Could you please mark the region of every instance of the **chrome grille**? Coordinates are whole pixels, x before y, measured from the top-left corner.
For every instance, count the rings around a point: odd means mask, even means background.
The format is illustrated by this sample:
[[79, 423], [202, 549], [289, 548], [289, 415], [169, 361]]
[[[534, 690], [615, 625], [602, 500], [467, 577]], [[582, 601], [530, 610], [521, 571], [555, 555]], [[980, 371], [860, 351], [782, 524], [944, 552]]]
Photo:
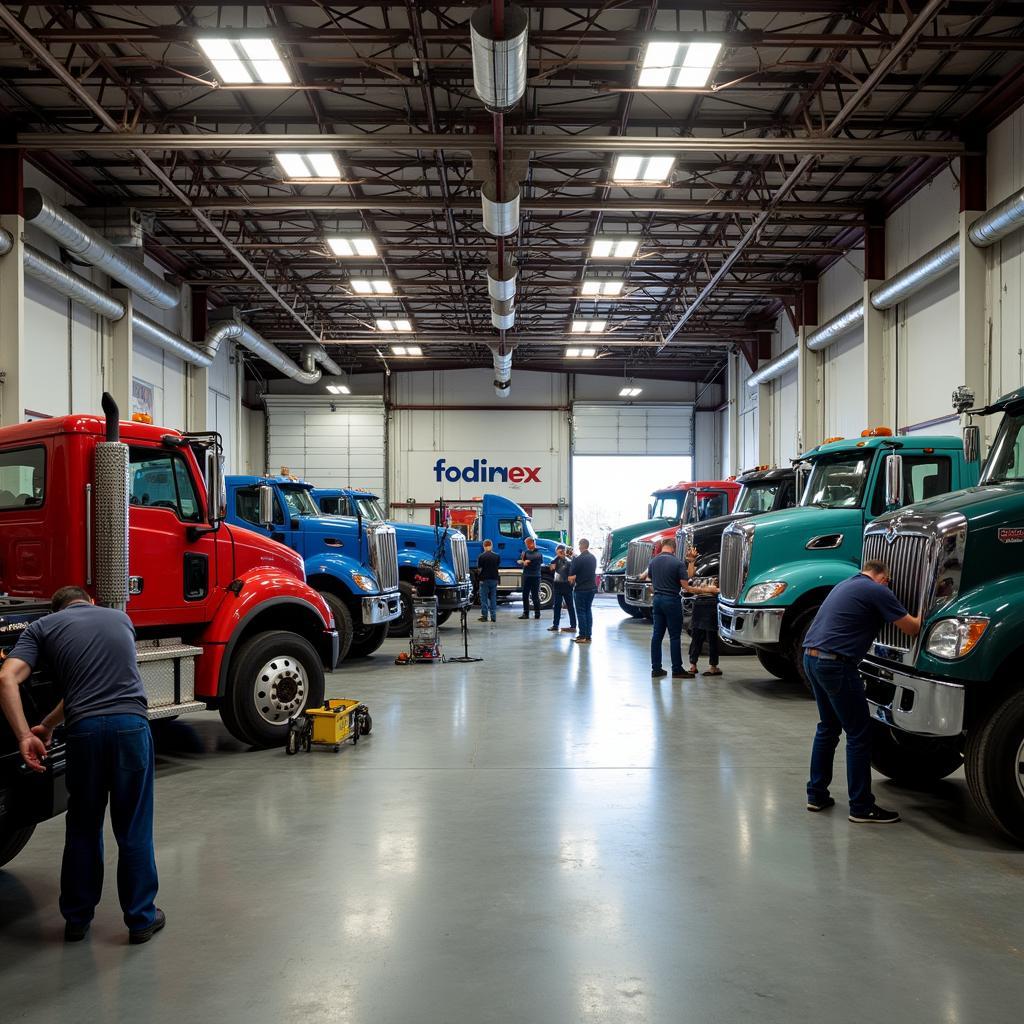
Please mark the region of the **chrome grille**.
[[635, 539], [630, 541], [627, 552], [626, 577], [631, 580], [639, 578], [646, 573], [654, 553], [654, 542], [647, 540]]
[[394, 529], [386, 525], [376, 525], [369, 532], [371, 564], [376, 574], [382, 592], [398, 590], [397, 540]]
[[452, 563], [457, 580], [462, 581], [469, 579], [470, 575], [467, 543], [463, 534], [459, 531], [449, 532], [449, 540], [451, 545]]
[[612, 547], [614, 534], [610, 532], [607, 536], [602, 554], [601, 569], [606, 570], [611, 558]]
[[727, 601], [737, 601], [744, 585], [744, 538], [742, 532], [728, 528], [723, 535], [720, 560], [720, 596]]
[[[911, 615], [921, 612], [930, 575], [929, 568], [929, 538], [918, 534], [897, 534], [893, 536], [886, 532], [866, 533], [863, 546], [863, 561], [878, 560], [888, 566], [890, 574], [890, 588]], [[914, 641], [892, 624], [885, 624], [876, 638], [877, 643], [899, 650], [910, 650]]]

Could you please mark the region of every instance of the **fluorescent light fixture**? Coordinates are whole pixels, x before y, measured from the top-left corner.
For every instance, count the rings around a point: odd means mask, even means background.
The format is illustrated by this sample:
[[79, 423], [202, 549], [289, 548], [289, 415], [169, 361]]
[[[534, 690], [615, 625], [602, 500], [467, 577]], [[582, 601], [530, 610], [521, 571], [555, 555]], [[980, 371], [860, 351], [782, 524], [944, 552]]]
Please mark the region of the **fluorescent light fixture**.
[[395, 330], [402, 332], [412, 332], [412, 327], [411, 322], [408, 320], [395, 320]]
[[278, 52], [275, 44], [270, 38], [248, 38], [234, 39], [216, 37], [197, 39], [198, 44], [210, 61], [222, 82], [226, 84], [290, 84], [291, 77]]
[[394, 294], [394, 290], [390, 281], [385, 279], [376, 279], [372, 280], [364, 279], [351, 279], [350, 284], [354, 292], [358, 294], [374, 294], [387, 295]]
[[358, 294], [371, 294], [373, 289], [370, 281], [363, 279], [351, 279], [350, 284], [354, 292]]
[[302, 180], [311, 179], [332, 180], [340, 178], [340, 171], [334, 157], [330, 152], [308, 153], [303, 154], [299, 153], [283, 152], [274, 155], [288, 178]]
[[327, 384], [327, 391], [336, 395], [347, 395], [351, 393], [350, 389], [347, 385], [341, 384]]
[[392, 345], [391, 350], [392, 354], [398, 356], [422, 356], [422, 348], [417, 345], [411, 345], [407, 346], [399, 345]]
[[368, 257], [373, 257], [377, 256], [376, 246], [371, 238], [361, 237], [328, 237], [326, 241], [333, 254], [340, 257], [351, 257], [355, 256]]
[[[411, 332], [413, 328], [411, 322], [407, 320], [376, 319], [376, 325], [378, 330], [386, 332]], [[395, 353], [398, 354], [407, 354], [405, 353]]]
[[605, 330], [606, 320], [573, 320], [571, 328], [571, 333], [600, 333]]
[[721, 43], [708, 41], [687, 43], [673, 42], [652, 42], [647, 45], [642, 60], [638, 83], [639, 87], [656, 88], [701, 88], [707, 85], [721, 50]]
[[619, 397], [636, 397], [642, 392], [642, 388], [626, 386], [622, 388], [619, 393]]
[[605, 296], [616, 296], [620, 295], [623, 287], [623, 280], [613, 280], [587, 279], [582, 284], [582, 294], [586, 295]]
[[596, 237], [593, 241], [590, 254], [592, 258], [632, 258], [636, 253], [638, 246], [638, 240], [631, 238]]
[[596, 354], [596, 349], [592, 347], [568, 347], [565, 352], [566, 358], [593, 358]]
[[613, 181], [622, 182], [665, 183], [669, 179], [676, 159], [671, 156], [650, 156], [619, 155], [616, 160], [612, 175]]

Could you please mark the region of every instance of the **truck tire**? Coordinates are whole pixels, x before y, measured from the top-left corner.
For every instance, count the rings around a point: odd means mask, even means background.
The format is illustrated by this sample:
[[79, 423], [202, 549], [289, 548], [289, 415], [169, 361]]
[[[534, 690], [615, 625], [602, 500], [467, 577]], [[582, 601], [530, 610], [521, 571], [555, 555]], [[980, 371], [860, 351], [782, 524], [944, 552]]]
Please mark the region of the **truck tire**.
[[965, 762], [965, 772], [970, 793], [980, 810], [1000, 829], [1017, 842], [1024, 844], [1024, 692], [1017, 692], [1007, 698], [990, 712], [986, 720], [968, 735]]
[[259, 747], [281, 746], [286, 742], [290, 720], [306, 708], [322, 704], [324, 692], [324, 672], [320, 657], [311, 643], [303, 636], [281, 630], [259, 633], [243, 641], [234, 655], [229, 671], [227, 690], [220, 711], [225, 727], [242, 743]]
[[791, 680], [794, 676], [792, 665], [785, 655], [775, 651], [756, 648], [755, 652], [758, 660], [762, 667], [772, 675], [781, 680]]
[[895, 782], [913, 787], [925, 787], [946, 777], [960, 768], [964, 761], [961, 737], [945, 738], [920, 736], [893, 729], [879, 721], [872, 721], [871, 763], [876, 770]]
[[807, 690], [808, 695], [814, 695], [810, 681], [805, 675], [803, 665], [803, 645], [804, 639], [818, 611], [818, 606], [804, 612], [796, 622], [791, 637], [787, 652], [789, 664], [789, 673], [788, 678], [800, 681]]
[[19, 827], [5, 826], [0, 826], [0, 867], [4, 866], [18, 855], [28, 842], [34, 832], [36, 826], [33, 824]]
[[453, 610], [447, 610], [443, 611], [439, 611], [437, 621], [439, 626], [443, 624], [450, 618], [453, 613]]
[[633, 605], [627, 602], [622, 594], [618, 594], [617, 600], [621, 610], [626, 614], [634, 618], [638, 618], [642, 617], [642, 609], [638, 606]]
[[378, 650], [388, 636], [388, 628], [390, 623], [385, 622], [371, 625], [364, 625], [356, 628], [355, 633], [349, 653], [349, 658], [357, 658], [369, 656]]
[[553, 604], [554, 592], [552, 583], [548, 580], [542, 579], [540, 583], [539, 591], [540, 607], [545, 610], [551, 608]]
[[339, 664], [349, 657], [356, 633], [351, 612], [341, 598], [329, 592], [320, 592], [332, 612], [339, 639]]
[[413, 608], [414, 590], [412, 584], [401, 580], [398, 585], [399, 590], [401, 611], [399, 616], [388, 623], [387, 636], [393, 638], [407, 637], [411, 636]]

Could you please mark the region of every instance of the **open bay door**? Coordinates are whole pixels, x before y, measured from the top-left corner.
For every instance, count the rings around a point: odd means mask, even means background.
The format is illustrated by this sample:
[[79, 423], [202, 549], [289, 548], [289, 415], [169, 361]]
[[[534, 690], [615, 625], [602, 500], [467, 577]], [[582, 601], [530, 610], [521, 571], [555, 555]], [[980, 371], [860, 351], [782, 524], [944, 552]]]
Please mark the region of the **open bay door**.
[[357, 398], [333, 399], [329, 396], [281, 396], [267, 395], [265, 399], [267, 414], [267, 471], [275, 475], [284, 466], [294, 475], [318, 486], [327, 487], [353, 486], [366, 488], [386, 499], [386, 420], [383, 400], [379, 398]]
[[693, 434], [693, 405], [681, 403], [636, 403], [628, 405], [612, 402], [608, 403], [574, 403], [572, 410], [572, 439], [574, 455], [692, 456], [694, 447]]

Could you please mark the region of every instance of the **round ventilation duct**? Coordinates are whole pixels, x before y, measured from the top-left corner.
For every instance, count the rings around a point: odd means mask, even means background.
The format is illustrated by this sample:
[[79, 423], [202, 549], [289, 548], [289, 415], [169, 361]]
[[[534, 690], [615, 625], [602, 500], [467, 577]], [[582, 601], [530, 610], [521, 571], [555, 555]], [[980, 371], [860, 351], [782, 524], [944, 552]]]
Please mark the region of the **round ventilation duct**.
[[503, 112], [512, 109], [524, 95], [527, 78], [527, 52], [528, 16], [520, 6], [506, 5], [503, 12], [503, 39], [496, 38], [492, 6], [488, 5], [476, 10], [471, 19], [471, 44], [474, 86], [475, 91], [486, 107], [495, 112]]
[[520, 189], [516, 183], [505, 183], [503, 190], [504, 194], [499, 202], [496, 183], [493, 179], [484, 183], [481, 190], [482, 218], [485, 230], [492, 235], [502, 237], [514, 234], [518, 229], [520, 217], [519, 207]]
[[488, 267], [487, 276], [488, 293], [491, 299], [497, 301], [506, 301], [514, 299], [516, 289], [517, 269], [512, 263], [507, 263], [502, 277], [497, 266], [493, 263]]
[[[515, 318], [515, 310], [514, 306], [510, 301], [508, 312], [500, 312], [492, 303], [491, 319], [492, 325], [499, 330], [506, 330], [511, 329], [514, 324]], [[503, 306], [506, 304], [502, 303], [497, 305]]]

